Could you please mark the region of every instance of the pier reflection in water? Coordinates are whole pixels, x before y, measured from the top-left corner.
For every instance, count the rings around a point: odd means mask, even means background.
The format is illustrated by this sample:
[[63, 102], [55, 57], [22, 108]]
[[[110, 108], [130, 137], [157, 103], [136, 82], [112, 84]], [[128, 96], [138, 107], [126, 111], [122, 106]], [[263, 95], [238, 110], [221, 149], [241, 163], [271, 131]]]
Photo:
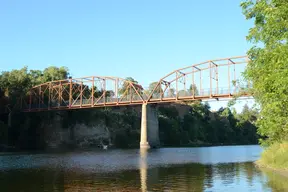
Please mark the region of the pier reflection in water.
[[[0, 156], [0, 191], [17, 192], [15, 191], [30, 192], [48, 191], [55, 192], [71, 192], [110, 191], [206, 191], [285, 191], [287, 179], [281, 176], [264, 172], [258, 169], [251, 162], [258, 158], [261, 150], [257, 147], [249, 147], [245, 149], [220, 147], [215, 149], [213, 153], [207, 154], [204, 153], [213, 150], [213, 148], [177, 149], [143, 150], [121, 150], [101, 152], [83, 152], [79, 153], [55, 154], [21, 155]], [[226, 158], [231, 160], [231, 163], [219, 161], [224, 157], [216, 157], [223, 152], [231, 152], [231, 150], [237, 151], [238, 155], [231, 153], [227, 153]], [[239, 158], [241, 156], [246, 156], [246, 160]], [[238, 153], [242, 150], [242, 155]]]

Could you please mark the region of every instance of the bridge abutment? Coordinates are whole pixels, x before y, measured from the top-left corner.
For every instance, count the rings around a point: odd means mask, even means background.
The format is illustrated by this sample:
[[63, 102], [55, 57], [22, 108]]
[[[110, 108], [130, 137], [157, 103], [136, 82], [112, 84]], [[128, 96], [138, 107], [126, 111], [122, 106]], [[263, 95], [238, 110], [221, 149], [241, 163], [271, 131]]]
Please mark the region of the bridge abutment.
[[157, 147], [160, 145], [159, 136], [159, 125], [157, 113], [156, 108], [152, 107], [151, 105], [147, 105], [145, 102], [143, 105], [142, 103], [142, 108], [141, 127], [141, 131], [140, 148], [144, 148]]

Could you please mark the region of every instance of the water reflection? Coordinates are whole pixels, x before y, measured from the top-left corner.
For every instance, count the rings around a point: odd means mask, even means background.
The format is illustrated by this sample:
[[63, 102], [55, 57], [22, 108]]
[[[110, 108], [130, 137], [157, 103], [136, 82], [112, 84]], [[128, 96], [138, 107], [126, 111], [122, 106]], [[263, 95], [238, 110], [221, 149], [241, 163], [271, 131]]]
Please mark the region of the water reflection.
[[140, 156], [139, 167], [140, 172], [141, 188], [142, 192], [146, 192], [147, 190], [147, 170], [148, 168], [147, 163], [147, 159], [148, 149], [140, 149], [140, 154], [139, 158]]
[[[188, 149], [135, 150], [96, 152], [72, 153], [57, 155], [9, 156], [0, 156], [0, 191], [16, 192], [20, 191], [25, 192], [37, 192], [42, 191], [57, 192], [116, 191], [194, 191], [265, 191], [284, 191], [288, 187], [286, 183], [287, 179], [280, 176], [269, 173], [263, 172], [255, 167], [251, 162], [251, 158], [246, 154], [247, 159], [239, 158], [239, 154], [233, 156], [233, 154], [226, 155], [224, 163], [220, 161], [223, 158], [218, 155], [232, 150], [223, 147], [221, 152], [212, 152], [207, 159], [203, 159], [206, 152], [212, 148], [198, 148], [194, 150]], [[238, 163], [234, 161], [237, 158], [242, 160]], [[232, 163], [227, 163], [227, 159], [231, 159]], [[249, 153], [254, 155], [256, 151]], [[9, 161], [9, 164], [2, 164]], [[242, 148], [240, 151], [246, 152]]]
[[264, 187], [268, 188], [272, 188], [274, 192], [275, 191], [288, 191], [288, 176], [282, 176], [281, 173], [276, 173], [270, 170], [265, 169], [261, 169], [261, 171], [263, 171], [267, 177], [268, 178], [266, 183], [264, 183]]

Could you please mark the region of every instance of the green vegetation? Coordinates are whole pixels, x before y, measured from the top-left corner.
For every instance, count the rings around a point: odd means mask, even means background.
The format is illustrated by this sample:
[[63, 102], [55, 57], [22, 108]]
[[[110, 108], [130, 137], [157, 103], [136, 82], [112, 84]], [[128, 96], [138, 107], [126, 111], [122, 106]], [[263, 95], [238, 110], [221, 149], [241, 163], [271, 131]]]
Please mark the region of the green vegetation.
[[30, 70], [29, 72], [27, 66], [19, 70], [3, 71], [0, 75], [0, 136], [0, 145], [20, 146], [24, 143], [21, 141], [29, 141], [28, 143], [41, 138], [39, 133], [40, 129], [38, 131], [37, 128], [41, 122], [39, 118], [34, 118], [29, 119], [27, 114], [15, 115], [16, 119], [12, 123], [12, 127], [8, 128], [8, 122], [4, 122], [8, 120], [7, 111], [10, 111], [13, 105], [17, 102], [17, 98], [26, 94], [31, 87], [48, 81], [64, 79], [68, 77], [69, 73], [67, 68], [63, 67], [48, 67], [42, 71], [38, 70]]
[[261, 159], [257, 161], [257, 164], [261, 167], [268, 167], [274, 169], [288, 170], [288, 142], [284, 142], [280, 143], [276, 143], [268, 147], [262, 154]]
[[287, 160], [288, 152], [288, 147], [286, 143], [288, 139], [288, 125], [287, 121], [288, 111], [288, 56], [288, 8], [286, 0], [272, 0], [274, 1], [260, 0], [256, 1], [252, 0], [247, 0], [241, 4], [243, 12], [247, 19], [254, 19], [254, 26], [250, 30], [247, 39], [255, 45], [248, 52], [251, 61], [247, 67], [245, 74], [246, 79], [252, 82], [253, 86], [251, 90], [257, 103], [260, 105], [261, 110], [258, 118], [256, 124], [258, 128], [258, 133], [265, 138], [261, 140], [261, 143], [266, 146], [273, 145], [265, 151], [260, 162], [268, 167], [279, 168], [284, 166], [288, 169], [288, 164], [283, 164], [283, 160]]
[[30, 70], [29, 72], [27, 66], [19, 70], [5, 71], [1, 73], [0, 78], [0, 113], [5, 110], [4, 106], [7, 106], [8, 103], [12, 105], [16, 103], [17, 98], [26, 94], [27, 94], [29, 89], [34, 86], [48, 81], [58, 80], [67, 78], [69, 74], [67, 68], [63, 67], [58, 68], [56, 67], [48, 67], [42, 71], [38, 70]]
[[[258, 144], [258, 138], [255, 125], [253, 124], [258, 114], [257, 110], [253, 109], [249, 109], [246, 104], [241, 113], [237, 114], [235, 110], [231, 111], [230, 108], [221, 108], [216, 112], [211, 112], [209, 106], [206, 102], [205, 104], [198, 102], [189, 105], [191, 106], [182, 118], [176, 108], [172, 106], [162, 107], [159, 108], [159, 122], [160, 140], [162, 144], [173, 146], [182, 146], [220, 145], [243, 144]], [[181, 110], [181, 106], [176, 107]]]

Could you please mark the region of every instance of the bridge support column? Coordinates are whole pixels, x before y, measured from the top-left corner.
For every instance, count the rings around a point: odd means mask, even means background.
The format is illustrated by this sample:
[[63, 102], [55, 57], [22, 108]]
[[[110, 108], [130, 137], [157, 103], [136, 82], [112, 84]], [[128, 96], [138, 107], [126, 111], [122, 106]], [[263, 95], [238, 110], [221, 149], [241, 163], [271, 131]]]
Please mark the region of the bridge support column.
[[140, 148], [150, 148], [150, 146], [148, 142], [147, 131], [148, 133], [147, 126], [147, 105], [145, 102], [143, 105], [142, 103], [142, 108], [141, 125], [141, 133], [140, 138], [141, 136], [140, 141]]
[[142, 107], [141, 129], [141, 135], [140, 144], [140, 148], [150, 148], [150, 146], [153, 147], [158, 147], [160, 143], [159, 140], [159, 126], [157, 113], [155, 108], [150, 106], [151, 105], [143, 104]]

